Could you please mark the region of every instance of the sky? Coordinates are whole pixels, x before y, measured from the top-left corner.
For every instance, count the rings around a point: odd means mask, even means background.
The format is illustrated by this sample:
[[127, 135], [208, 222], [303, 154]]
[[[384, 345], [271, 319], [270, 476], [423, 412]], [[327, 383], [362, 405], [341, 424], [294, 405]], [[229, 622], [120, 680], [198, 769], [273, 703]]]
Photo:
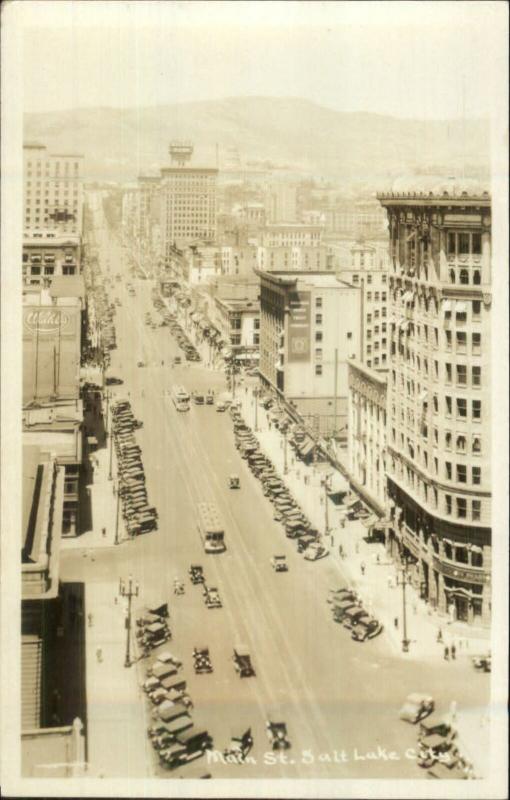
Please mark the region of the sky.
[[370, 112], [408, 118], [435, 119], [490, 116], [493, 97], [494, 76], [506, 72], [504, 48], [496, 46], [504, 26], [506, 3], [497, 2], [349, 2], [263, 2], [192, 2], [43, 2], [13, 3], [22, 52], [21, 65], [24, 112], [36, 112], [94, 106], [124, 107], [149, 106], [250, 95], [302, 97], [336, 110]]

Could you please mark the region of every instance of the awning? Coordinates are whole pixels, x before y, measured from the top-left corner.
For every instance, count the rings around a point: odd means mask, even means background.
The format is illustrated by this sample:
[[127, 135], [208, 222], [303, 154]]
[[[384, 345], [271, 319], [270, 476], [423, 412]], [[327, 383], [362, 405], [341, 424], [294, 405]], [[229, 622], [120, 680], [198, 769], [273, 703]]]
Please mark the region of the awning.
[[309, 438], [302, 443], [298, 449], [299, 452], [302, 457], [306, 457], [314, 449], [315, 443], [312, 439]]

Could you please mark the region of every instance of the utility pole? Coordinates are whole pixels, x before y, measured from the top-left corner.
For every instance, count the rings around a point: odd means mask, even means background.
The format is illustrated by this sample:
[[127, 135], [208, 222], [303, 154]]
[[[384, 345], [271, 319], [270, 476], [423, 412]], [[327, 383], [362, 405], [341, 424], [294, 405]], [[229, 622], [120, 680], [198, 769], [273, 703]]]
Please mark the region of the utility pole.
[[337, 395], [338, 373], [338, 349], [335, 349], [334, 354], [335, 361], [334, 362], [334, 410], [333, 431], [333, 435], [337, 434], [336, 433], [337, 427]]
[[407, 571], [407, 561], [404, 560], [400, 577], [397, 575], [397, 584], [402, 586], [403, 617], [403, 627], [402, 650], [404, 652], [408, 652], [410, 642], [407, 636], [406, 598], [406, 586], [410, 583]]
[[130, 656], [130, 643], [131, 621], [131, 602], [133, 597], [138, 597], [139, 589], [138, 583], [133, 584], [132, 576], [130, 574], [127, 586], [121, 578], [119, 584], [119, 593], [121, 597], [126, 597], [128, 601], [127, 617], [126, 615], [125, 625], [127, 633], [126, 642], [126, 653], [124, 667], [130, 667], [132, 663]]
[[120, 505], [120, 485], [117, 480], [117, 493], [116, 491], [117, 497], [116, 512], [115, 531], [115, 535], [114, 544], [117, 545], [119, 544], [119, 527]]
[[254, 398], [255, 408], [254, 429], [255, 432], [258, 432], [258, 398], [259, 392], [258, 387], [255, 387], [253, 394]]
[[112, 480], [112, 472], [113, 450], [113, 432], [110, 425], [110, 433], [109, 437], [110, 441], [109, 440], [110, 451], [109, 456], [110, 454], [109, 463], [109, 471], [108, 480]]
[[284, 469], [283, 467], [284, 476], [288, 474], [287, 448], [287, 428], [285, 428], [283, 433], [284, 439]]
[[331, 475], [325, 475], [321, 482], [324, 488], [324, 495], [325, 517], [325, 535], [327, 536], [329, 533], [329, 521], [328, 498], [328, 491], [331, 487]]

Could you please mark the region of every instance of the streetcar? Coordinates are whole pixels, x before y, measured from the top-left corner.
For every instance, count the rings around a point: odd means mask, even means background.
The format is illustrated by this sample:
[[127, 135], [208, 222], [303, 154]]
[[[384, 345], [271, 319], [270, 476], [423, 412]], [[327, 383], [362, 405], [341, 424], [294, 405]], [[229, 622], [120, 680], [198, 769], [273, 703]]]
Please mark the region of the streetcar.
[[206, 502], [200, 502], [197, 507], [198, 517], [198, 528], [204, 547], [206, 553], [219, 553], [226, 550], [225, 539], [224, 526], [217, 508], [215, 504]]
[[172, 399], [175, 406], [178, 411], [188, 411], [190, 407], [190, 396], [186, 389], [182, 386], [177, 386], [172, 387]]

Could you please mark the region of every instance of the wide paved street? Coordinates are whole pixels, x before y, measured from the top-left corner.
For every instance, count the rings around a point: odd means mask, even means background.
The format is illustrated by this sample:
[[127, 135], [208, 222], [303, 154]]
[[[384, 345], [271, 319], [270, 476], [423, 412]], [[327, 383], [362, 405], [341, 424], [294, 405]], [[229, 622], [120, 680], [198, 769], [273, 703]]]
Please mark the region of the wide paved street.
[[[398, 710], [409, 691], [428, 691], [435, 697], [438, 708], [447, 711], [453, 699], [461, 707], [481, 707], [487, 703], [488, 680], [464, 664], [426, 665], [421, 669], [389, 655], [384, 635], [366, 644], [355, 643], [331, 618], [326, 601], [328, 589], [344, 584], [337, 563], [330, 559], [307, 563], [272, 518], [272, 506], [235, 448], [230, 415], [217, 413], [214, 406], [191, 406], [190, 412], [177, 413], [169, 395], [173, 383], [182, 383], [188, 390], [213, 388], [218, 392], [225, 388], [223, 376], [198, 364], [170, 367], [172, 357], [180, 352], [167, 327], [152, 329], [143, 323], [146, 311], [160, 321], [150, 299], [153, 282], [132, 279], [119, 241], [104, 228], [98, 232], [102, 270], [122, 273], [123, 282], [113, 282], [112, 295], [121, 299], [115, 318], [118, 348], [113, 353], [109, 374], [121, 377], [125, 384], [111, 388], [117, 396], [130, 396], [134, 412], [145, 424], [136, 434], [141, 446], [150, 504], [159, 512], [159, 530], [98, 554], [94, 563], [87, 563], [86, 582], [111, 582], [113, 598], [119, 578], [131, 574], [141, 584], [138, 608], [170, 602], [173, 639], [170, 649], [184, 661], [184, 673], [194, 704], [195, 725], [203, 724], [213, 736], [216, 750], [223, 750], [232, 735], [251, 725], [254, 738], [253, 763], [238, 765], [210, 764], [214, 777], [365, 778], [425, 778], [425, 774], [405, 752], [416, 745], [416, 729], [398, 720]], [[227, 552], [220, 555], [205, 555], [195, 522], [198, 501], [215, 501], [225, 520]], [[292, 747], [284, 757], [289, 763], [270, 763], [264, 725], [267, 719], [286, 722]], [[190, 583], [186, 573], [191, 563], [203, 564], [208, 584], [218, 586], [224, 608], [207, 610], [200, 589]], [[232, 655], [236, 642], [248, 645], [257, 676], [240, 680], [234, 669]], [[67, 552], [62, 557], [62, 580], [83, 580], [84, 561], [79, 553]], [[192, 649], [201, 645], [209, 647], [214, 673], [195, 676], [192, 667]], [[269, 560], [274, 554], [287, 554], [289, 572], [275, 574]], [[185, 595], [173, 597], [173, 578], [186, 579]], [[233, 472], [240, 475], [241, 490], [230, 491], [227, 478]], [[132, 281], [136, 289], [135, 297], [126, 292], [126, 281]], [[146, 361], [147, 367], [136, 367], [138, 360]], [[157, 774], [172, 776], [156, 766]]]

